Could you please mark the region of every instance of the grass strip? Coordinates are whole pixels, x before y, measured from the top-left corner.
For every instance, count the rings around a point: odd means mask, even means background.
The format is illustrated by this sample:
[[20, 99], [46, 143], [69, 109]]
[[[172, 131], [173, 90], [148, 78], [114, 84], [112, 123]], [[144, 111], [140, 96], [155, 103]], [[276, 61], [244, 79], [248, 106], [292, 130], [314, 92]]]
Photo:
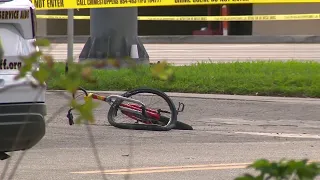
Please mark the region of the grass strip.
[[[189, 66], [171, 66], [174, 72], [174, 78], [170, 81], [163, 81], [153, 77], [151, 73], [150, 67], [140, 67], [135, 71], [131, 69], [109, 70], [94, 70], [93, 75], [98, 80], [96, 84], [87, 84], [83, 83], [83, 87], [90, 90], [121, 91], [126, 91], [134, 88], [143, 87], [147, 87], [159, 89], [163, 91], [170, 92], [197, 93], [214, 93], [221, 94], [244, 95], [274, 96], [289, 97], [311, 97], [320, 98], [320, 63], [308, 61], [288, 61], [284, 62], [278, 61], [257, 61], [255, 62], [216, 63], [205, 64], [201, 63]], [[59, 82], [52, 76], [47, 83], [50, 90], [54, 90], [63, 89]], [[64, 63], [59, 63], [54, 67], [64, 76]]]

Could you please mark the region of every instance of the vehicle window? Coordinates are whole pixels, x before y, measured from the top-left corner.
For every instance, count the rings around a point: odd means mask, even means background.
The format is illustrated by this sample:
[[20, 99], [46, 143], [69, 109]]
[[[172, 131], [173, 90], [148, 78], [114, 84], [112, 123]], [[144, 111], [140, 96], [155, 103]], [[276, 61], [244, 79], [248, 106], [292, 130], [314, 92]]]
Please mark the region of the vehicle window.
[[0, 38], [2, 45], [3, 50], [4, 52], [4, 56], [21, 56], [28, 55], [30, 52], [30, 45], [21, 35], [14, 25], [10, 24], [0, 24]]

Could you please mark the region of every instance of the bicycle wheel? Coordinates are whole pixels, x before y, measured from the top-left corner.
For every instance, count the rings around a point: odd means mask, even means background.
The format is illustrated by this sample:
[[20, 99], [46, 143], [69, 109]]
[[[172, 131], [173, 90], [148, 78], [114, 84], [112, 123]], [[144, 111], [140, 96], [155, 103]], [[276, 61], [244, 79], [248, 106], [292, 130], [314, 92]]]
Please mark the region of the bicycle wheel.
[[[145, 104], [146, 108], [146, 113], [148, 116], [148, 118], [143, 117], [141, 109], [139, 105], [130, 103], [124, 103], [125, 100], [121, 100], [119, 99], [114, 101], [110, 107], [108, 113], [108, 121], [112, 126], [123, 129], [147, 130], [156, 131], [166, 131], [170, 130], [174, 128], [177, 121], [177, 111], [175, 106], [170, 97], [163, 92], [156, 89], [148, 88], [136, 88], [138, 89], [131, 90], [121, 95], [121, 96], [138, 100]], [[166, 110], [148, 105], [145, 100], [137, 99], [140, 97], [131, 97], [136, 95], [141, 97], [152, 98], [159, 98], [165, 101], [161, 104]], [[117, 122], [117, 117], [123, 115], [124, 115], [124, 118], [129, 118], [127, 119], [132, 122], [130, 123]], [[168, 118], [168, 122], [161, 122], [160, 119], [161, 116]], [[131, 111], [135, 109], [135, 112]]]

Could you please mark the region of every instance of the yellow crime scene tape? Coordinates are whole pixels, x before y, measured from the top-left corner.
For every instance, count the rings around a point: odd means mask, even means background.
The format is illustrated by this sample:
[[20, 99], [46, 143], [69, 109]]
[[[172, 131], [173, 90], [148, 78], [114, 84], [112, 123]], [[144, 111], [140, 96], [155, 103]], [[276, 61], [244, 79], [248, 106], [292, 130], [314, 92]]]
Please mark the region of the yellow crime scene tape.
[[[285, 14], [283, 15], [256, 15], [234, 16], [138, 16], [138, 20], [149, 21], [257, 21], [288, 20], [311, 20], [320, 19], [320, 14]], [[69, 17], [65, 15], [37, 15], [37, 18], [42, 19], [66, 19]], [[74, 16], [74, 19], [81, 20], [89, 20], [91, 16]]]
[[37, 10], [44, 10], [67, 9], [72, 9], [95, 8], [105, 8], [128, 7], [134, 7], [155, 6], [166, 6], [199, 5], [203, 5], [234, 4], [272, 4], [295, 3], [319, 3], [320, 0], [30, 0], [35, 6]]

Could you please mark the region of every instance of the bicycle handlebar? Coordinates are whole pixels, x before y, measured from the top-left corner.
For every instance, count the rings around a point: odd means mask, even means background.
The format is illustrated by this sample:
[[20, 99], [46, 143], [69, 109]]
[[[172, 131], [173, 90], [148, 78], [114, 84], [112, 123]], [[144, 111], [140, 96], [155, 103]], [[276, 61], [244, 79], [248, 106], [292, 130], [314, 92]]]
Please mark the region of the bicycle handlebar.
[[84, 92], [87, 97], [88, 95], [88, 94], [86, 90], [84, 88], [80, 87], [78, 89]]
[[[73, 125], [74, 124], [73, 117], [72, 113], [71, 112], [74, 108], [71, 107], [68, 111], [67, 116], [67, 117], [69, 121], [69, 125]], [[87, 97], [88, 95], [88, 94], [86, 90], [84, 88], [80, 87], [78, 89], [84, 92]], [[75, 99], [75, 93], [72, 94], [73, 99]]]

